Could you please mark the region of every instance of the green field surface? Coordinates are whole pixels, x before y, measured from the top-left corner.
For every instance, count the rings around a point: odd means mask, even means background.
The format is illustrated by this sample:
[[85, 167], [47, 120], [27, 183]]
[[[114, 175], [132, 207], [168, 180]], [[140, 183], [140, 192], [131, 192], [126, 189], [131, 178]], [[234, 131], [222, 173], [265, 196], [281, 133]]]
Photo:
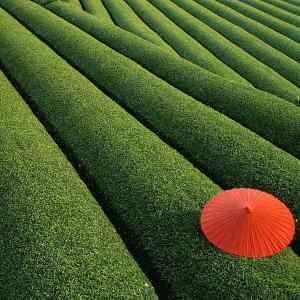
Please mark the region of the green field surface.
[[[290, 24], [294, 25], [298, 27], [300, 26], [300, 21], [299, 16], [289, 12], [288, 10], [291, 9], [291, 5], [284, 3], [284, 5], [280, 5], [282, 1], [275, 0], [275, 1], [271, 0], [267, 1], [255, 0], [243, 0], [241, 1], [252, 6], [253, 7], [258, 9], [264, 12], [282, 20]], [[300, 10], [296, 10], [296, 14], [300, 14]], [[279, 4], [282, 8], [278, 7], [276, 7], [276, 3]], [[295, 13], [295, 7], [293, 12]], [[270, 3], [265, 3], [265, 2], [269, 2]], [[271, 4], [275, 4], [275, 6], [273, 5]]]
[[177, 88], [183, 91], [201, 102], [210, 106], [242, 124], [283, 149], [300, 159], [300, 141], [298, 138], [300, 135], [300, 108], [271, 94], [252, 88], [245, 89], [244, 85], [238, 85], [223, 78], [215, 75], [183, 59], [174, 57], [158, 48], [135, 36], [115, 26], [104, 26], [96, 19], [82, 12], [77, 9], [64, 4], [58, 1], [50, 4], [47, 7], [57, 14], [84, 30], [108, 46], [137, 62], [144, 67]]
[[[190, 0], [171, 0], [176, 4], [190, 13], [224, 36], [229, 40], [254, 57], [280, 74], [298, 87], [300, 87], [300, 65], [295, 60], [291, 59], [279, 51], [266, 44], [253, 35], [224, 19], [211, 12], [207, 9]], [[253, 82], [254, 86], [255, 82]]]
[[238, 26], [242, 28], [253, 35], [257, 37], [269, 45], [285, 54], [299, 63], [300, 61], [300, 47], [299, 43], [294, 41], [295, 40], [290, 39], [276, 31], [250, 18], [223, 4], [213, 0], [193, 0], [200, 5], [204, 6], [212, 12], [218, 15], [224, 19], [229, 21], [233, 24]]
[[[300, 56], [298, 40], [300, 0], [123, 0], [0, 0], [0, 269], [0, 299], [7, 300], [66, 300], [145, 300], [159, 299], [182, 300], [300, 300], [300, 114]], [[226, 253], [212, 245], [198, 226], [204, 204], [216, 194], [235, 187], [255, 188], [275, 195], [287, 205], [296, 221], [296, 232], [292, 243], [276, 255], [257, 260]]]
[[248, 85], [252, 85], [250, 83], [221, 61], [200, 43], [199, 43], [183, 30], [147, 1], [130, 1], [126, 0], [126, 2], [134, 11], [146, 24], [160, 35], [179, 55], [192, 62], [216, 74], [234, 81]]
[[[215, 0], [226, 5], [256, 21], [267, 26], [272, 29], [278, 32], [299, 43], [300, 41], [300, 30], [297, 26], [290, 24], [262, 11], [251, 6], [241, 1], [235, 0]], [[198, 2], [199, 0], [195, 0]]]
[[122, 299], [120, 297], [157, 299], [151, 285], [128, 252], [116, 231], [72, 166], [17, 92], [0, 70], [0, 135], [1, 139], [0, 156], [1, 177], [0, 182], [1, 205], [0, 216], [0, 258], [1, 264], [0, 277], [1, 299], [71, 299], [87, 297], [91, 299], [100, 295], [112, 299]]
[[[182, 9], [170, 1], [168, 0], [163, 1], [157, 0], [147, 0], [166, 14], [174, 22], [210, 51], [218, 58], [231, 67], [232, 69], [245, 78], [256, 87], [276, 95], [294, 102], [298, 101], [300, 89], [273, 70], [231, 42], [223, 36], [202, 22], [190, 15]], [[131, 2], [132, 0], [125, 0]]]
[[173, 54], [177, 55], [177, 53], [165, 42], [160, 38], [158, 34], [149, 28], [132, 10], [126, 3], [125, 1], [121, 0], [116, 0], [112, 1], [108, 0], [103, 0], [103, 2], [106, 6], [109, 12], [113, 18], [115, 23], [122, 28], [135, 34], [151, 42], [168, 50]]
[[[290, 3], [288, 1], [276, 0], [264, 0], [264, 2], [266, 2], [277, 7], [278, 7], [291, 13], [299, 16], [300, 14], [300, 7], [296, 5], [297, 0], [293, 4], [291, 0]], [[300, 5], [299, 1], [298, 4], [299, 5]]]

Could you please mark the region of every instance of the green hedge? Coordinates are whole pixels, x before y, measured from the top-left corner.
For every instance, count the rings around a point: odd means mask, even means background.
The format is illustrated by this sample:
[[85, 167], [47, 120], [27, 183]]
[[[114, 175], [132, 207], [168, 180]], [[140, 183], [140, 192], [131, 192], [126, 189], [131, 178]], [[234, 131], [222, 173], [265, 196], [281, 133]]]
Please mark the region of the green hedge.
[[113, 18], [115, 23], [122, 28], [135, 34], [151, 42], [168, 50], [177, 55], [177, 53], [165, 42], [160, 38], [158, 34], [149, 28], [132, 10], [123, 0], [116, 0], [112, 1], [108, 0], [103, 0], [103, 2]]
[[[274, 257], [258, 260], [251, 260], [227, 255], [212, 247], [198, 231], [199, 208], [220, 189], [198, 171], [175, 151], [160, 141], [154, 134], [147, 130], [116, 104], [102, 94], [89, 82], [26, 30], [1, 11], [0, 25], [0, 38], [3, 45], [0, 49], [0, 60], [30, 99], [37, 106], [65, 143], [72, 148], [74, 154], [95, 180], [95, 188], [104, 195], [106, 200], [102, 204], [108, 206], [119, 224], [118, 229], [126, 240], [134, 245], [141, 264], [144, 270], [152, 274], [163, 299], [223, 299], [238, 300], [254, 297], [258, 299], [278, 298], [285, 300], [299, 296], [299, 285], [300, 269], [299, 258], [288, 248]], [[32, 12], [39, 20], [39, 13], [50, 27], [64, 24], [40, 8], [26, 2], [24, 8], [14, 11], [21, 14], [25, 9]], [[0, 4], [12, 9], [20, 1], [4, 0]], [[124, 283], [129, 284], [133, 277], [129, 276]], [[117, 292], [120, 286], [116, 285], [113, 291]]]
[[70, 4], [73, 4], [82, 9], [82, 7], [80, 1], [81, 0], [61, 0], [63, 1]]
[[286, 2], [293, 5], [300, 6], [300, 1], [298, 0], [286, 0]]
[[157, 47], [113, 25], [104, 26], [94, 18], [75, 8], [73, 8], [58, 1], [47, 6], [52, 11], [90, 34], [113, 49], [134, 60], [153, 73], [164, 80], [198, 100], [210, 106], [249, 128], [278, 146], [294, 155], [300, 159], [300, 109], [292, 104], [268, 93], [252, 88], [246, 88], [209, 72], [181, 58], [172, 56], [163, 52]]
[[192, 62], [210, 71], [211, 72], [234, 81], [242, 83], [251, 86], [251, 84], [221, 61], [217, 59], [214, 55], [175, 24], [171, 21], [163, 14], [149, 3], [146, 1], [125, 1], [146, 24], [160, 35], [179, 55]]
[[82, 7], [83, 5], [84, 10], [93, 15], [97, 17], [100, 21], [108, 23], [113, 23], [113, 20], [112, 20], [110, 15], [104, 5], [102, 1], [103, 0], [80, 0], [81, 2]]
[[[173, 21], [193, 37], [200, 42], [218, 58], [259, 89], [266, 91], [295, 103], [299, 102], [300, 89], [292, 83], [276, 72], [271, 68], [262, 63], [236, 45], [231, 42], [220, 34], [179, 7], [169, 0], [162, 1], [158, 0], [147, 0], [163, 12]], [[133, 0], [125, 0], [130, 3], [135, 1]]]
[[[287, 3], [292, 1], [273, 0], [264, 0], [264, 1], [273, 5], [289, 12], [296, 15], [300, 16], [300, 7], [292, 3]], [[298, 4], [299, 5], [300, 5], [299, 1]]]
[[30, 0], [38, 4], [42, 5], [46, 5], [52, 2], [58, 1], [56, 0]]
[[[237, 0], [216, 0], [219, 2], [224, 4], [229, 7], [258, 22], [267, 26], [289, 38], [299, 43], [300, 41], [300, 29], [293, 25], [287, 23], [281, 20], [263, 12]], [[195, 0], [198, 1], [200, 0]]]
[[285, 55], [281, 52], [264, 43], [263, 41], [237, 26], [213, 13], [204, 7], [191, 0], [171, 0], [176, 4], [221, 34], [241, 48], [280, 74], [288, 80], [300, 88], [300, 64]]
[[[1, 172], [0, 183], [1, 206], [0, 213], [0, 259], [1, 263], [0, 278], [1, 299], [9, 300], [22, 299], [120, 299], [125, 296], [129, 298], [157, 299], [151, 285], [133, 259], [115, 230], [72, 166], [18, 94], [0, 71], [0, 168]], [[12, 35], [16, 34], [18, 26], [1, 11], [1, 45], [6, 44], [3, 31], [9, 28]]]
[[271, 4], [273, 3], [266, 3], [262, 1], [256, 0], [242, 0], [242, 2], [247, 4], [259, 10], [277, 18], [282, 20], [283, 21], [298, 27], [300, 26], [300, 20], [299, 16], [298, 16], [287, 11], [286, 12], [286, 8], [282, 9], [273, 5]]
[[2, 0], [1, 5], [10, 11], [16, 17], [51, 46], [56, 51], [97, 85], [163, 138], [189, 157], [196, 166], [203, 170], [215, 180], [224, 187], [245, 186], [257, 187], [275, 194], [287, 202], [294, 213], [299, 205], [300, 190], [297, 188], [300, 184], [300, 160], [281, 150], [244, 127], [176, 89], [127, 58], [103, 44], [71, 24], [40, 7], [23, 6], [15, 10], [14, 5], [15, 0]]
[[227, 6], [220, 3], [214, 0], [194, 0], [198, 3], [207, 8], [216, 14], [236, 25], [244, 29], [248, 32], [256, 36], [274, 48], [282, 52], [291, 58], [300, 63], [300, 45], [296, 42], [279, 33], [264, 25], [241, 14]]

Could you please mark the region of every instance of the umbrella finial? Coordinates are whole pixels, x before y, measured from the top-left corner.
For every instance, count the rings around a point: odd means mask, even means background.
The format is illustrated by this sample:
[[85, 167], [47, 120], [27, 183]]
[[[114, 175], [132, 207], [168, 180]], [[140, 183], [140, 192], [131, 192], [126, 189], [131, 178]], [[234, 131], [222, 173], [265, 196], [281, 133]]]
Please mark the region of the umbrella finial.
[[245, 207], [245, 209], [248, 214], [252, 212], [253, 210], [253, 209], [248, 203]]

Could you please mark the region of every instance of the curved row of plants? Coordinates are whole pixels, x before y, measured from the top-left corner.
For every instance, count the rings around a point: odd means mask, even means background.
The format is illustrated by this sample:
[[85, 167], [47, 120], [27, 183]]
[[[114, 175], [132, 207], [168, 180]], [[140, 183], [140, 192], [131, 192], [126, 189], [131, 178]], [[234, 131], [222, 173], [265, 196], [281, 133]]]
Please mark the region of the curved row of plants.
[[132, 59], [154, 74], [186, 93], [205, 104], [210, 106], [259, 134], [276, 145], [289, 152], [300, 159], [300, 108], [288, 102], [273, 95], [254, 88], [246, 88], [233, 82], [211, 73], [188, 61], [179, 57], [175, 57], [169, 54], [164, 52], [159, 48], [132, 34], [112, 25], [103, 26], [98, 20], [59, 1], [47, 5], [51, 11], [77, 26], [108, 46], [113, 49]]
[[85, 11], [95, 16], [100, 20], [103, 22], [109, 23], [113, 23], [113, 21], [111, 17], [106, 8], [101, 0], [80, 0], [82, 6]]
[[292, 4], [298, 6], [300, 6], [300, 1], [298, 0], [286, 0], [287, 3]]
[[214, 0], [193, 0], [200, 5], [205, 7], [214, 13], [234, 24], [244, 29], [248, 32], [256, 36], [260, 39], [274, 48], [282, 52], [291, 58], [300, 63], [300, 45], [296, 42], [264, 25], [259, 23], [252, 19], [247, 17], [231, 8], [225, 5]]
[[[293, 0], [289, 1], [275, 0], [264, 0], [264, 2], [266, 2], [280, 8], [289, 12], [296, 15], [300, 16], [300, 6], [299, 8], [300, 2], [296, 0], [297, 1], [293, 3]], [[297, 5], [296, 3], [298, 3], [298, 7]]]
[[284, 9], [275, 6], [271, 3], [267, 3], [263, 1], [257, 0], [243, 0], [242, 2], [247, 4], [257, 9], [283, 21], [298, 27], [300, 26], [300, 21], [299, 16], [296, 15], [287, 11], [285, 7]]
[[[152, 4], [162, 11], [167, 16], [200, 43], [201, 43], [218, 58], [255, 86], [260, 89], [271, 93], [295, 103], [299, 102], [300, 89], [292, 83], [276, 72], [271, 68], [267, 66], [231, 42], [223, 36], [179, 7], [169, 0], [162, 1], [158, 0], [147, 0]], [[142, 5], [146, 2], [137, 2], [134, 0], [126, 0], [130, 4], [138, 3]]]
[[[277, 296], [286, 299], [293, 297], [298, 289], [300, 270], [299, 258], [288, 248], [272, 258], [255, 261], [231, 256], [218, 251], [207, 242], [203, 235], [197, 233], [199, 210], [206, 200], [221, 189], [197, 170], [179, 154], [161, 141], [157, 136], [149, 131], [111, 100], [105, 96], [93, 85], [36, 38], [10, 17], [1, 13], [1, 22], [5, 24], [8, 31], [1, 31], [0, 40], [5, 42], [5, 47], [0, 47], [0, 59], [10, 74], [18, 83], [26, 94], [39, 109], [50, 124], [55, 127], [57, 134], [73, 151], [73, 155], [84, 165], [95, 182], [94, 188], [106, 196], [103, 205], [109, 206], [120, 226], [118, 228], [124, 238], [132, 243], [142, 266], [145, 271], [152, 274], [159, 286], [164, 288], [165, 296], [175, 299], [247, 299], [251, 296], [260, 299]], [[21, 8], [18, 1], [4, 0], [0, 4], [8, 9], [19, 5], [19, 9], [13, 12], [23, 14], [26, 10], [33, 13], [32, 18], [43, 19], [44, 24], [48, 23], [49, 29], [65, 24], [43, 9], [27, 3]], [[32, 80], [31, 84], [27, 84], [28, 78]], [[68, 77], [68, 85], [63, 81]], [[60, 41], [64, 42], [63, 34]]]
[[177, 5], [204, 23], [224, 36], [229, 40], [234, 43], [242, 49], [246, 51], [254, 57], [280, 74], [285, 78], [300, 88], [300, 64], [294, 60], [285, 55], [281, 52], [273, 48], [262, 41], [258, 38], [244, 30], [219, 16], [202, 6], [191, 0], [171, 0]]
[[71, 4], [73, 4], [79, 8], [82, 9], [82, 7], [80, 1], [81, 0], [62, 0], [65, 2]]
[[115, 1], [107, 0], [102, 0], [114, 20], [114, 23], [128, 31], [129, 31], [155, 44], [164, 48], [177, 55], [177, 53], [165, 42], [161, 39], [159, 35], [148, 27], [132, 10], [123, 0], [113, 0]]
[[165, 15], [146, 1], [134, 1], [133, 3], [127, 2], [133, 10], [151, 29], [159, 34], [161, 38], [169, 44], [180, 56], [208, 70], [211, 72], [234, 81], [242, 83], [246, 85], [251, 85], [250, 83], [217, 58], [209, 51], [165, 16]]
[[[240, 1], [236, 0], [215, 0], [224, 4], [229, 7], [256, 21], [267, 26], [289, 38], [299, 43], [300, 41], [300, 33], [299, 28], [291, 24], [285, 22], [281, 20], [263, 12], [244, 3]], [[203, 2], [199, 0], [195, 0], [198, 2]]]
[[[116, 231], [72, 166], [58, 147], [0, 70], [0, 167], [1, 171], [0, 184], [1, 203], [0, 216], [0, 258], [1, 264], [0, 275], [1, 299], [75, 299], [87, 297], [91, 300], [100, 296], [109, 299], [133, 298], [150, 299], [157, 299], [153, 288], [126, 248]], [[1, 45], [6, 45], [6, 38], [14, 40], [19, 38], [19, 31], [21, 40], [18, 46], [22, 47], [27, 44], [27, 36], [19, 26], [0, 10], [0, 37]], [[17, 72], [27, 66], [28, 61], [18, 58], [22, 66]], [[30, 84], [33, 78], [24, 77], [23, 83]], [[34, 54], [38, 55], [37, 49], [33, 48]], [[10, 59], [1, 55], [1, 59]], [[33, 66], [32, 72], [37, 71]]]
[[40, 37], [57, 52], [114, 99], [162, 137], [188, 156], [196, 166], [203, 170], [224, 187], [243, 186], [257, 187], [275, 194], [284, 200], [295, 213], [298, 206], [298, 187], [300, 183], [300, 161], [232, 120], [178, 90], [132, 61], [59, 17], [44, 9], [27, 5], [14, 10], [14, 0], [3, 0], [1, 4], [32, 31]]

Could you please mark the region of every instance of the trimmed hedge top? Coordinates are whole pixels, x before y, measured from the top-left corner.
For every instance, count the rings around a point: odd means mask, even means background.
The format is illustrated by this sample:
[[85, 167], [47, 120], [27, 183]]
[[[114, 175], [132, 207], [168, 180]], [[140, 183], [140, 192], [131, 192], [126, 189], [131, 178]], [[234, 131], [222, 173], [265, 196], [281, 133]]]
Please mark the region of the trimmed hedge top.
[[[0, 213], [0, 259], [1, 263], [0, 278], [1, 299], [104, 299], [157, 299], [153, 288], [128, 251], [112, 225], [74, 169], [19, 95], [0, 70], [0, 168], [1, 172], [0, 183], [1, 206]], [[16, 22], [11, 22], [11, 27], [7, 16], [0, 8], [0, 34], [1, 45], [5, 44], [2, 33], [7, 29], [10, 35], [18, 34]]]
[[300, 61], [300, 46], [297, 42], [262, 24], [240, 13], [229, 7], [214, 0], [194, 0], [199, 4], [206, 7], [209, 10], [236, 25], [244, 29], [249, 33], [253, 34], [266, 43], [285, 54], [299, 63]]
[[49, 9], [70, 22], [84, 30], [113, 49], [134, 60], [144, 67], [164, 80], [198, 100], [225, 114], [235, 120], [297, 157], [300, 158], [300, 108], [271, 94], [250, 87], [246, 89], [244, 85], [240, 85], [213, 74], [185, 60], [178, 57], [174, 57], [155, 46], [150, 44], [134, 35], [121, 29], [117, 26], [109, 25], [105, 26], [93, 17], [81, 12], [74, 8], [57, 1], [48, 5]]
[[166, 49], [172, 53], [176, 55], [178, 54], [165, 42], [160, 38], [158, 34], [149, 28], [132, 10], [126, 3], [124, 0], [116, 0], [112, 1], [108, 0], [103, 0], [103, 2], [114, 19], [114, 22], [119, 26], [153, 43]]
[[[198, 169], [201, 169], [224, 186], [234, 184], [259, 185], [283, 199], [293, 211], [297, 210], [299, 196], [300, 165], [298, 160], [227, 117], [202, 104], [201, 99], [195, 100], [157, 77], [181, 67], [185, 75], [174, 78], [174, 82], [180, 86], [180, 80], [189, 74], [195, 79], [190, 87], [200, 81], [200, 74], [206, 76], [204, 81], [209, 83], [205, 93], [221, 84], [220, 78], [129, 33], [125, 36], [131, 41], [140, 41], [143, 46], [135, 56], [129, 48], [118, 51], [129, 54], [149, 69], [155, 61], [154, 55], [158, 55], [160, 60], [166, 60], [161, 75], [154, 75], [133, 61], [108, 47], [123, 31], [112, 26], [100, 25], [104, 32], [101, 36], [109, 41], [106, 45], [43, 8], [29, 1], [1, 0], [0, 6], [5, 8], [11, 15], [0, 9], [0, 63], [19, 90], [59, 145], [65, 152], [102, 207], [144, 272], [151, 281], [161, 299], [223, 299], [227, 300], [274, 299], [290, 300], [300, 298], [300, 269], [299, 258], [290, 247], [272, 257], [259, 260], [251, 260], [226, 254], [212, 246], [198, 229], [199, 211], [206, 201], [222, 189]], [[150, 285], [145, 280], [141, 288], [137, 282], [135, 294], [116, 294], [116, 299], [151, 299], [156, 297]], [[245, 91], [249, 101], [257, 96], [263, 99], [286, 104], [282, 99], [243, 85], [236, 85], [238, 90]], [[234, 88], [232, 82], [225, 80], [227, 100], [236, 94], [229, 94], [229, 87]], [[148, 65], [140, 56], [142, 52], [153, 55]], [[119, 48], [127, 46], [121, 38]], [[290, 110], [298, 107], [287, 103]], [[32, 31], [24, 28], [14, 17]], [[128, 284], [129, 276], [121, 284]], [[142, 274], [140, 282], [147, 278]], [[148, 44], [149, 52], [143, 51]], [[170, 74], [164, 76], [172, 80]]]
[[[271, 93], [295, 103], [299, 103], [300, 89], [295, 85], [266, 65], [261, 62], [251, 55], [244, 51], [239, 47], [231, 42], [223, 36], [196, 18], [192, 16], [169, 0], [162, 1], [158, 0], [147, 0], [159, 9], [173, 21], [188, 33], [200, 43], [201, 43], [219, 59], [232, 68], [236, 72], [253, 84], [256, 87], [260, 89]], [[125, 0], [130, 3], [134, 0]]]

